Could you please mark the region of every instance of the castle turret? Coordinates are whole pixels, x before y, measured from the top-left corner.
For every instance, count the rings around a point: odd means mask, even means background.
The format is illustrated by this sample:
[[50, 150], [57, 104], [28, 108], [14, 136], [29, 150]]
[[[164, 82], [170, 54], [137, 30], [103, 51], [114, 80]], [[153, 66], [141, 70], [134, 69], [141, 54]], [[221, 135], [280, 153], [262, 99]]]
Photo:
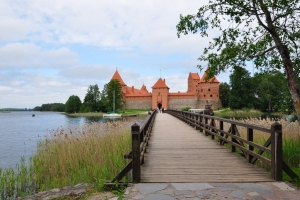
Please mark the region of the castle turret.
[[166, 79], [162, 80], [160, 77], [159, 79], [152, 87], [152, 109], [154, 109], [158, 107], [161, 108], [168, 108], [168, 101], [169, 87], [166, 85], [165, 80]]

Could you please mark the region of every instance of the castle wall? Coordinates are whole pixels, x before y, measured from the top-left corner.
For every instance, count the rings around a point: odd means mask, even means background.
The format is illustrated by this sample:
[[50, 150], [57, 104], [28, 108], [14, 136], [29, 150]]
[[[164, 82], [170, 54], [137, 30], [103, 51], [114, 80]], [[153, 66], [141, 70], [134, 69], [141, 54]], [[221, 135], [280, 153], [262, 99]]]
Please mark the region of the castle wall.
[[176, 97], [169, 100], [168, 110], [169, 109], [175, 109], [180, 110], [185, 107], [189, 107], [188, 106], [192, 108], [196, 108], [197, 103], [197, 99], [195, 98], [185, 98], [183, 97], [181, 98]]
[[213, 110], [217, 110], [222, 107], [221, 102], [219, 99], [208, 99], [210, 100], [199, 99], [197, 102], [196, 108], [198, 109], [202, 109], [204, 108], [206, 104], [212, 105]]
[[130, 100], [129, 99], [125, 100], [125, 108], [128, 109], [136, 109], [151, 110], [152, 100], [150, 99], [146, 100], [148, 99], [139, 99], [133, 100], [135, 99]]

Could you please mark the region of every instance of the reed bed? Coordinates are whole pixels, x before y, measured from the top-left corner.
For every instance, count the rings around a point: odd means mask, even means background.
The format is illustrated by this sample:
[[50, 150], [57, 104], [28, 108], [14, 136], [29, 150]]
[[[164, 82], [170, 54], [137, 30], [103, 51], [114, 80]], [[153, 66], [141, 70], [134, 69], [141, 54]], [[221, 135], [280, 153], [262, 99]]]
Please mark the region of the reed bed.
[[123, 159], [123, 155], [131, 150], [131, 141], [130, 126], [134, 123], [129, 121], [118, 121], [116, 122], [85, 124], [80, 127], [75, 127], [61, 128], [48, 133], [46, 138], [38, 142], [37, 147], [37, 153], [31, 157], [29, 166], [25, 164], [25, 161], [21, 162], [20, 168], [14, 169], [0, 169], [0, 185], [1, 199], [7, 199], [30, 194], [55, 188], [59, 188], [84, 182], [93, 184], [96, 190], [100, 190], [104, 182], [113, 178], [118, 172], [124, 168], [128, 161]]

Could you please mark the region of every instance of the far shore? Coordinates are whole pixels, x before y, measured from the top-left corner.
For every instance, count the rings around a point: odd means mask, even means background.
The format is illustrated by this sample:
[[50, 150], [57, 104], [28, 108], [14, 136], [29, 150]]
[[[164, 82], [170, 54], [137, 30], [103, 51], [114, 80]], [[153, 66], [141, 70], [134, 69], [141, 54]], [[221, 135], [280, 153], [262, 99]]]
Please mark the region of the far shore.
[[[122, 111], [116, 113], [121, 114], [122, 114], [122, 117], [140, 116], [144, 116], [148, 115], [148, 111], [146, 110], [126, 110]], [[103, 116], [103, 112], [91, 112], [87, 113], [62, 113], [64, 114], [71, 117], [78, 117], [82, 116], [83, 117], [101, 117]]]

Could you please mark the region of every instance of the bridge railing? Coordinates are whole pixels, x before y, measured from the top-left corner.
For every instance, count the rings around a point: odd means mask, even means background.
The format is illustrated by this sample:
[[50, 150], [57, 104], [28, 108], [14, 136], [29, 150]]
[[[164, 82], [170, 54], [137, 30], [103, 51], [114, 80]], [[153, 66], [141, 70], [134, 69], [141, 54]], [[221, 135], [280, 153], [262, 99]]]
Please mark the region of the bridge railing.
[[131, 126], [132, 140], [132, 151], [128, 154], [124, 155], [125, 160], [126, 159], [132, 159], [122, 171], [111, 181], [110, 180], [111, 183], [116, 182], [114, 181], [120, 182], [123, 177], [131, 170], [132, 170], [132, 181], [135, 182], [139, 182], [141, 178], [141, 166], [144, 162], [144, 155], [146, 152], [148, 144], [148, 140], [150, 139], [150, 135], [153, 127], [154, 121], [158, 110], [154, 110], [151, 114], [147, 116], [145, 120], [138, 124], [139, 123], [135, 123]]
[[[217, 138], [220, 145], [229, 144], [232, 152], [236, 152], [236, 148], [240, 149], [242, 155], [246, 158], [248, 163], [255, 164], [258, 160], [267, 166], [269, 166], [271, 170], [271, 177], [277, 181], [282, 181], [282, 173], [283, 169], [292, 179], [298, 178], [298, 177], [283, 160], [282, 155], [282, 125], [276, 122], [272, 124], [270, 128], [248, 124], [236, 121], [213, 116], [182, 111], [172, 110], [166, 110], [165, 112], [170, 114], [178, 118], [202, 132], [207, 136], [211, 136], [212, 139]], [[254, 135], [259, 132], [267, 133], [268, 137], [263, 146], [254, 142]], [[246, 136], [242, 137], [240, 133], [242, 129], [246, 129]]]

